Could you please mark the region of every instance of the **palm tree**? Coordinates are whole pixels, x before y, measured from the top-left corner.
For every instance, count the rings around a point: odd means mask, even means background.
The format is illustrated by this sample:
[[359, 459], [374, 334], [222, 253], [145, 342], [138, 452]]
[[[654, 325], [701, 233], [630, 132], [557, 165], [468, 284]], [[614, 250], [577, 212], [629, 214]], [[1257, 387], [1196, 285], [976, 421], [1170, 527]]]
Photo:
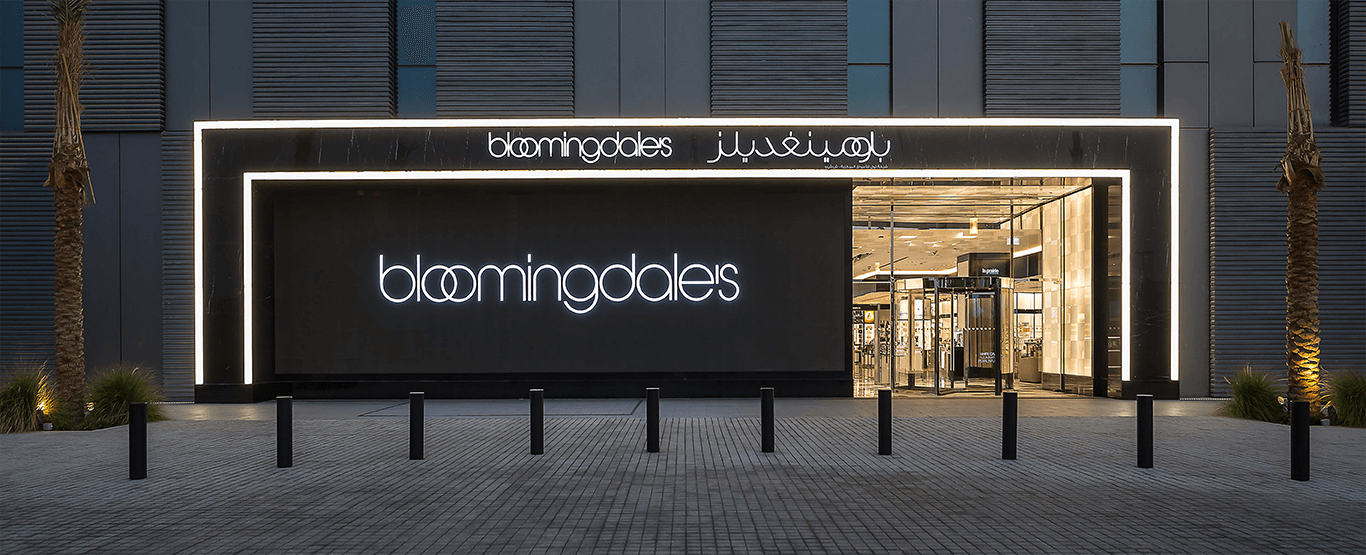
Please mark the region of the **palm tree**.
[[1308, 98], [1305, 88], [1299, 50], [1286, 22], [1281, 22], [1282, 44], [1280, 52], [1283, 62], [1281, 73], [1287, 89], [1288, 107], [1287, 150], [1279, 165], [1281, 175], [1276, 188], [1288, 196], [1288, 214], [1287, 229], [1288, 251], [1286, 278], [1287, 296], [1287, 329], [1288, 396], [1292, 401], [1310, 401], [1311, 414], [1317, 414], [1321, 407], [1319, 388], [1320, 342], [1320, 326], [1318, 302], [1318, 230], [1317, 193], [1324, 185], [1320, 151], [1315, 142]]
[[62, 410], [79, 425], [84, 414], [84, 382], [85, 372], [83, 328], [82, 272], [83, 256], [83, 207], [94, 200], [80, 126], [81, 105], [79, 99], [80, 85], [87, 68], [83, 54], [84, 20], [89, 0], [49, 0], [51, 15], [57, 23], [58, 43], [56, 66], [56, 110], [53, 150], [46, 185], [53, 188], [55, 215], [54, 252], [54, 317], [56, 372], [59, 402]]

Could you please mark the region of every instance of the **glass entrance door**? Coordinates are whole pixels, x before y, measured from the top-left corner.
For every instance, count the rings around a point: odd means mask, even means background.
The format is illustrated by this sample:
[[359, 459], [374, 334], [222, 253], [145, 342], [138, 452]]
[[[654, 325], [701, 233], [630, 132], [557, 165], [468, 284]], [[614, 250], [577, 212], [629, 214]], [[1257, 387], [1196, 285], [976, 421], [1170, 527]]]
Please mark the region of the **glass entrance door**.
[[934, 287], [930, 295], [934, 309], [931, 332], [932, 350], [935, 354], [933, 358], [934, 388], [936, 394], [951, 393], [960, 386], [965, 390], [967, 383], [962, 374], [962, 367], [960, 321], [961, 305], [959, 295], [955, 295], [953, 291]]
[[854, 340], [852, 360], [855, 397], [875, 396], [878, 389], [892, 387], [897, 366], [894, 358], [895, 346], [893, 312], [885, 302], [889, 296], [886, 292], [877, 292], [869, 304], [859, 304], [854, 307], [852, 336]]
[[998, 395], [1005, 389], [1014, 389], [1013, 334], [1002, 328], [1003, 316], [1013, 314], [1013, 297], [1010, 278], [982, 277], [947, 277], [908, 281], [906, 292], [912, 305], [919, 307], [913, 312], [912, 343], [922, 352], [912, 356], [911, 386], [931, 389], [937, 394], [970, 391], [991, 391]]

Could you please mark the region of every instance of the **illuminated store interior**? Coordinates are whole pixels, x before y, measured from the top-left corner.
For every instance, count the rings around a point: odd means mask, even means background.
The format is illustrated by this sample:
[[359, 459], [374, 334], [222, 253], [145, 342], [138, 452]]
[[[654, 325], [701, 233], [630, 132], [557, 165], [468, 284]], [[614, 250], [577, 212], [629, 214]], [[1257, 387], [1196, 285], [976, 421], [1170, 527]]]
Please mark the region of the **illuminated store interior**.
[[[872, 396], [879, 387], [933, 394], [965, 393], [997, 394], [1008, 389], [1092, 395], [1096, 374], [1095, 337], [1093, 184], [1091, 178], [1053, 178], [896, 180], [862, 180], [854, 183], [851, 256], [853, 368], [856, 396]], [[1101, 229], [1117, 228], [1117, 219]]]

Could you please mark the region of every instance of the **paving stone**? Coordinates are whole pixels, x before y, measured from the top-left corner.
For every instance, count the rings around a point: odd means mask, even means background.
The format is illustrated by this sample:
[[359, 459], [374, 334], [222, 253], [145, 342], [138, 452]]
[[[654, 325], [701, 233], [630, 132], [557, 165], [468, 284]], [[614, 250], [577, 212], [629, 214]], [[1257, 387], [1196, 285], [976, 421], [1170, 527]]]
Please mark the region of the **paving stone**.
[[520, 416], [452, 416], [427, 419], [425, 461], [407, 461], [407, 419], [365, 415], [397, 404], [296, 406], [297, 411], [316, 415], [294, 421], [294, 468], [275, 469], [275, 424], [238, 410], [231, 419], [177, 420], [150, 424], [148, 480], [128, 481], [126, 427], [93, 431], [0, 435], [0, 553], [805, 553], [840, 552], [969, 553], [1189, 553], [1363, 552], [1366, 515], [1366, 429], [1313, 428], [1312, 481], [1289, 480], [1289, 429], [1284, 426], [1204, 415], [1156, 418], [1156, 469], [1136, 469], [1130, 404], [1117, 402], [1078, 415], [1021, 417], [1018, 461], [1001, 461], [999, 417], [905, 416], [894, 420], [894, 455], [877, 456], [876, 421], [856, 402], [824, 406], [822, 415], [778, 418], [776, 453], [759, 452], [760, 421], [714, 404], [673, 401], [676, 414], [717, 414], [663, 419], [660, 454], [645, 453], [645, 422], [636, 414], [577, 407], [572, 413], [609, 415], [547, 417], [545, 455], [529, 456], [528, 421]]

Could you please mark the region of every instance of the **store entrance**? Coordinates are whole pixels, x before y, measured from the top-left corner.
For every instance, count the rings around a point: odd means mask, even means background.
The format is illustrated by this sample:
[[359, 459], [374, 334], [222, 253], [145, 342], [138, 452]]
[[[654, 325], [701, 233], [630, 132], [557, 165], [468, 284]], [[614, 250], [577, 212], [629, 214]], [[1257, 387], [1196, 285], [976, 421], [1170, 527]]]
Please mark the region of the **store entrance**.
[[855, 396], [873, 396], [877, 387], [887, 387], [892, 384], [895, 364], [893, 353], [904, 351], [904, 346], [896, 346], [892, 328], [895, 324], [890, 307], [890, 296], [885, 293], [875, 293], [855, 300], [853, 314], [854, 357], [853, 364], [856, 388]]
[[1012, 333], [1003, 330], [1003, 324], [1013, 311], [1013, 284], [1011, 278], [989, 277], [942, 277], [902, 280], [900, 291], [908, 301], [912, 349], [910, 353], [907, 386], [931, 389], [937, 395], [968, 391], [991, 392], [998, 395], [1007, 389], [1013, 389], [1015, 380]]
[[852, 296], [853, 379], [855, 396], [874, 396], [878, 389], [893, 388], [897, 395], [999, 394], [1012, 389], [1045, 395], [1104, 393], [1095, 368], [1105, 377], [1119, 357], [1112, 337], [1120, 330], [1116, 319], [1098, 309], [1107, 299], [1093, 294], [1118, 281], [1118, 258], [1107, 236], [1095, 237], [1096, 229], [1117, 231], [1119, 222], [1106, 216], [1104, 228], [1095, 224], [1096, 205], [1119, 197], [1107, 190], [1097, 196], [1090, 178], [1016, 178], [987, 180], [957, 179], [856, 181], [853, 195]]

